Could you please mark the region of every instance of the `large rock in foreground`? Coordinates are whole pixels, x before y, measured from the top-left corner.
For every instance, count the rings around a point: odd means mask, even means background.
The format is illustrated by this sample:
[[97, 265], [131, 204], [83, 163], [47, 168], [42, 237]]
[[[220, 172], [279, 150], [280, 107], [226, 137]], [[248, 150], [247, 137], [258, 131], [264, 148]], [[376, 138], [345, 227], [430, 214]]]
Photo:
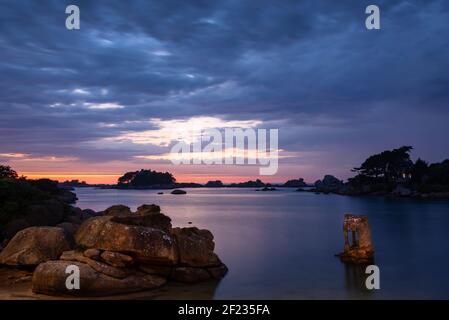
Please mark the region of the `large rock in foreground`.
[[172, 233], [176, 239], [179, 252], [179, 263], [184, 266], [199, 267], [206, 267], [217, 266], [221, 264], [221, 262], [216, 254], [213, 252], [215, 245], [213, 241], [213, 236], [211, 232], [207, 230], [201, 230], [195, 227], [190, 228], [173, 228]]
[[[76, 250], [63, 252], [57, 261], [51, 261], [39, 265], [34, 274], [33, 281], [33, 291], [37, 293], [79, 295], [79, 296], [120, 294], [151, 289], [161, 286], [168, 280], [191, 283], [209, 280], [219, 280], [226, 274], [227, 269], [214, 252], [215, 245], [211, 231], [194, 228], [172, 228], [171, 219], [160, 212], [160, 207], [155, 205], [142, 205], [135, 213], [130, 211], [128, 207], [117, 205], [104, 211], [107, 215], [88, 219], [79, 228], [75, 235]], [[71, 264], [76, 265], [80, 270], [81, 289], [67, 290], [65, 282], [68, 276], [65, 269]]]
[[[78, 245], [84, 247], [123, 253], [131, 256], [136, 260], [143, 263], [147, 263], [167, 265], [172, 265], [177, 263], [178, 257], [174, 240], [170, 234], [165, 231], [147, 226], [120, 223], [115, 221], [113, 216], [106, 216], [92, 218], [83, 223], [75, 235], [75, 240]], [[117, 221], [125, 222], [127, 220], [122, 221], [119, 216]], [[136, 221], [140, 217], [136, 217]]]
[[[121, 279], [112, 277], [96, 271], [89, 265], [75, 261], [49, 261], [38, 266], [33, 275], [32, 286], [33, 292], [54, 295], [56, 294], [86, 296], [104, 296], [125, 293], [135, 292], [157, 288], [165, 284], [166, 280], [160, 276], [145, 274], [133, 274]], [[65, 271], [69, 265], [77, 265], [80, 271], [80, 289], [67, 289], [66, 280], [69, 275]]]
[[6, 247], [0, 254], [0, 264], [13, 265], [37, 265], [45, 261], [58, 259], [62, 252], [68, 250], [70, 246], [65, 236], [63, 229], [55, 227], [31, 227], [20, 231], [11, 239]]

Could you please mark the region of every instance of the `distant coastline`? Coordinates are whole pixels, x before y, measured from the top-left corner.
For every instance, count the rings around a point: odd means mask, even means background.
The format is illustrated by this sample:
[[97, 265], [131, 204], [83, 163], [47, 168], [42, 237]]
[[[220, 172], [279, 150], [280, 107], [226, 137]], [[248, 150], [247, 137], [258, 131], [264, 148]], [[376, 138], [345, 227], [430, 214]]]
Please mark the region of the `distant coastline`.
[[259, 179], [243, 182], [226, 184], [219, 180], [211, 180], [204, 184], [196, 183], [179, 183], [171, 173], [143, 169], [126, 173], [118, 179], [117, 184], [99, 184], [92, 185], [76, 180], [63, 182], [59, 184], [61, 188], [82, 187], [94, 187], [106, 189], [128, 189], [144, 190], [192, 188], [254, 188], [258, 191], [275, 191], [279, 188], [295, 188], [300, 192], [308, 192], [357, 196], [382, 196], [403, 198], [449, 200], [449, 158], [439, 163], [430, 164], [419, 158], [414, 163], [409, 156], [414, 147], [404, 146], [399, 148], [385, 151], [368, 157], [360, 166], [353, 169], [356, 175], [345, 182], [329, 174], [311, 184], [305, 182], [303, 178], [292, 179], [282, 184], [265, 183]]

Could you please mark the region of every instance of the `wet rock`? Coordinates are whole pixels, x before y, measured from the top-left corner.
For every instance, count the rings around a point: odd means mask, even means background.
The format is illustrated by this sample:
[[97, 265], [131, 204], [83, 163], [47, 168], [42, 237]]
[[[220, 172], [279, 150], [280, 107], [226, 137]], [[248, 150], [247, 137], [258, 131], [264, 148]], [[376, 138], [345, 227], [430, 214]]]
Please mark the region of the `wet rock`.
[[94, 260], [100, 260], [101, 251], [97, 249], [85, 249], [83, 253], [84, 256]]
[[181, 282], [194, 283], [203, 281], [211, 279], [211, 276], [207, 270], [202, 268], [184, 267], [178, 267], [173, 269], [171, 277], [173, 280]]
[[70, 246], [65, 236], [63, 229], [55, 227], [31, 227], [20, 231], [11, 239], [6, 247], [0, 254], [0, 264], [14, 265], [16, 266], [37, 265], [45, 261], [58, 259], [62, 252], [69, 250]]
[[71, 246], [73, 246], [75, 244], [74, 235], [78, 229], [79, 227], [79, 225], [72, 223], [68, 222], [65, 222], [58, 224], [56, 227], [63, 229], [65, 235], [70, 245]]
[[74, 250], [69, 250], [71, 251], [65, 251], [60, 255], [59, 259], [61, 260], [70, 261], [74, 261], [75, 259], [76, 254]]
[[[107, 295], [145, 290], [163, 285], [168, 277], [176, 281], [193, 283], [210, 279], [220, 279], [226, 274], [227, 269], [213, 251], [215, 246], [212, 233], [207, 230], [201, 230], [197, 228], [172, 228], [170, 218], [161, 213], [159, 207], [155, 205], [143, 205], [134, 213], [124, 206], [115, 206], [107, 209], [107, 215], [89, 218], [79, 228], [74, 237], [76, 242], [77, 250], [73, 251], [64, 250], [57, 261], [44, 262], [38, 266], [33, 277], [33, 291], [48, 294], [69, 294], [85, 296], [94, 295]], [[65, 268], [71, 264], [79, 266], [81, 273], [81, 290], [68, 291], [65, 286], [66, 275]]]
[[119, 216], [128, 215], [132, 213], [129, 207], [122, 205], [115, 205], [106, 209], [103, 213], [103, 215], [108, 216]]
[[228, 272], [228, 268], [223, 264], [217, 267], [207, 268], [207, 270], [210, 274], [212, 278], [217, 279], [217, 280], [223, 278], [226, 274]]
[[101, 255], [102, 260], [108, 264], [112, 266], [121, 268], [126, 267], [133, 265], [134, 261], [134, 259], [130, 256], [116, 252], [106, 251], [104, 251]]
[[149, 204], [145, 204], [137, 208], [137, 214], [157, 213], [160, 213], [161, 211], [161, 210], [160, 206], [154, 204], [148, 205]]
[[116, 216], [111, 219], [111, 221], [123, 224], [137, 226], [148, 227], [165, 231], [165, 232], [169, 233], [172, 227], [171, 220], [169, 217], [161, 213], [146, 211], [142, 211], [137, 214], [132, 214], [125, 216]]
[[135, 260], [143, 263], [156, 264], [165, 264], [172, 265], [177, 263], [178, 257], [175, 242], [171, 235], [164, 231], [152, 228], [125, 224], [112, 221], [113, 216], [105, 216], [103, 217], [96, 217], [88, 220], [82, 224], [75, 236], [76, 243], [80, 246], [87, 248], [92, 248], [123, 253], [132, 256]]
[[152, 265], [140, 264], [138, 268], [145, 273], [149, 274], [153, 274], [165, 277], [171, 276], [170, 275], [172, 271], [172, 267], [166, 266], [160, 266]]
[[213, 252], [215, 245], [213, 241], [213, 236], [211, 232], [207, 230], [201, 230], [195, 227], [190, 227], [188, 228], [173, 228], [172, 233], [175, 237], [179, 252], [179, 263], [185, 266], [200, 267], [219, 266], [221, 262], [216, 254]]
[[[121, 279], [108, 276], [98, 272], [89, 265], [75, 261], [50, 261], [40, 264], [36, 269], [33, 275], [32, 284], [32, 292], [51, 295], [61, 295], [94, 296], [103, 296], [142, 291], [157, 288], [165, 284], [166, 280], [164, 278], [154, 275], [147, 275], [133, 274]], [[70, 265], [75, 265], [79, 267], [80, 271], [80, 289], [69, 290], [66, 286], [66, 281], [67, 277], [66, 268]]]
[[109, 265], [100, 261], [94, 260], [86, 256], [83, 252], [79, 251], [64, 251], [58, 260], [69, 261], [77, 261], [88, 265], [96, 271], [109, 276], [116, 278], [122, 278], [126, 277], [131, 274], [134, 270], [127, 268], [120, 268]]
[[176, 189], [172, 191], [171, 194], [176, 195], [182, 195], [187, 194], [187, 192], [183, 190], [177, 189]]
[[75, 252], [74, 257], [76, 261], [84, 263], [88, 265], [96, 271], [103, 274], [116, 278], [120, 278], [120, 279], [124, 278], [128, 276], [132, 273], [132, 269], [118, 268], [112, 266], [102, 262], [91, 259], [85, 256], [79, 252]]

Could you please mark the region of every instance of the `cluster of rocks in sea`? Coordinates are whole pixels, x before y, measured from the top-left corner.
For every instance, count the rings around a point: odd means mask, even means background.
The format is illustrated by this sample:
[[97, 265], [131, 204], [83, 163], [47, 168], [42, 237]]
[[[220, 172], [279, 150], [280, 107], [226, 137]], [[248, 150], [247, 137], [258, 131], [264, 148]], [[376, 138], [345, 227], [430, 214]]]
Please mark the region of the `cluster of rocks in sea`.
[[336, 193], [340, 191], [344, 186], [344, 182], [335, 177], [331, 175], [325, 175], [323, 179], [324, 180], [319, 180], [314, 183], [315, 188], [309, 191], [313, 192], [332, 193]]
[[351, 181], [345, 183], [332, 175], [325, 175], [322, 180], [317, 180], [312, 188], [305, 188], [301, 187], [296, 190], [299, 192], [312, 192], [318, 194], [334, 194], [354, 196], [382, 196], [394, 198], [408, 198], [426, 200], [449, 200], [449, 192], [421, 192], [413, 188], [406, 184], [398, 182], [394, 184], [380, 183], [374, 183], [370, 184]]
[[274, 187], [268, 186], [267, 186], [261, 189], [257, 189], [254, 191], [265, 191], [263, 192], [270, 191], [275, 191], [279, 190]]
[[[116, 205], [88, 218], [75, 228], [69, 228], [40, 226], [27, 228], [17, 233], [0, 253], [0, 265], [35, 267], [32, 280], [32, 292], [53, 295], [101, 296], [142, 291], [160, 287], [169, 281], [192, 283], [209, 280], [220, 280], [227, 272], [227, 268], [214, 252], [214, 237], [210, 231], [194, 227], [184, 228], [172, 228], [171, 219], [160, 211], [160, 207], [156, 205], [142, 205], [133, 213], [128, 206]], [[76, 265], [80, 272], [80, 289], [68, 289], [66, 285], [67, 267]]]

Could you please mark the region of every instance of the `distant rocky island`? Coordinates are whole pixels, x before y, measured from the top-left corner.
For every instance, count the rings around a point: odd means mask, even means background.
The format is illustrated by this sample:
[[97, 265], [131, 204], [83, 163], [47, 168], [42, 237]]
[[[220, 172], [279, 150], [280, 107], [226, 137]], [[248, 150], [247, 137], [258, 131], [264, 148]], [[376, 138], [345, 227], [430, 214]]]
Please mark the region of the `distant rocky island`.
[[345, 183], [331, 175], [326, 175], [323, 180], [316, 181], [313, 188], [306, 191], [326, 194], [330, 193], [355, 196], [381, 196], [419, 199], [440, 200], [449, 200], [449, 158], [439, 163], [429, 164], [425, 161], [419, 158], [414, 162], [410, 159], [410, 152], [414, 149], [410, 146], [404, 146], [397, 149], [389, 150], [370, 156], [362, 163], [360, 167], [356, 167], [352, 171], [358, 174], [350, 179]]
[[[103, 188], [124, 189], [168, 189], [191, 188], [221, 188], [225, 187], [230, 188], [268, 188], [264, 190], [269, 190], [275, 187], [284, 187], [293, 188], [313, 186], [314, 185], [307, 185], [302, 178], [289, 180], [284, 184], [276, 184], [264, 183], [259, 179], [242, 182], [225, 184], [220, 180], [211, 180], [204, 184], [189, 182], [191, 183], [181, 183], [177, 182], [175, 177], [170, 172], [160, 172], [144, 169], [142, 169], [137, 171], [127, 172], [119, 178], [117, 184], [111, 185], [91, 185]], [[79, 183], [76, 179], [72, 182], [67, 182], [60, 184], [60, 186], [85, 187], [90, 185], [84, 183]]]
[[259, 179], [236, 183], [225, 184], [219, 180], [211, 180], [204, 184], [194, 183], [178, 183], [173, 175], [167, 172], [159, 172], [142, 169], [138, 171], [128, 172], [118, 179], [118, 183], [115, 185], [101, 186], [105, 188], [128, 189], [164, 189], [197, 188], [201, 187], [208, 188], [253, 188], [257, 191], [274, 191], [281, 187], [286, 188], [295, 188], [300, 192], [310, 192], [327, 194], [331, 193], [343, 195], [360, 196], [368, 195], [422, 199], [449, 199], [449, 158], [439, 163], [430, 164], [419, 158], [414, 163], [409, 156], [414, 147], [404, 146], [396, 149], [389, 150], [370, 156], [359, 166], [351, 170], [357, 174], [345, 182], [329, 174], [311, 184], [306, 183], [303, 178], [292, 179], [282, 184], [275, 184], [265, 183]]

